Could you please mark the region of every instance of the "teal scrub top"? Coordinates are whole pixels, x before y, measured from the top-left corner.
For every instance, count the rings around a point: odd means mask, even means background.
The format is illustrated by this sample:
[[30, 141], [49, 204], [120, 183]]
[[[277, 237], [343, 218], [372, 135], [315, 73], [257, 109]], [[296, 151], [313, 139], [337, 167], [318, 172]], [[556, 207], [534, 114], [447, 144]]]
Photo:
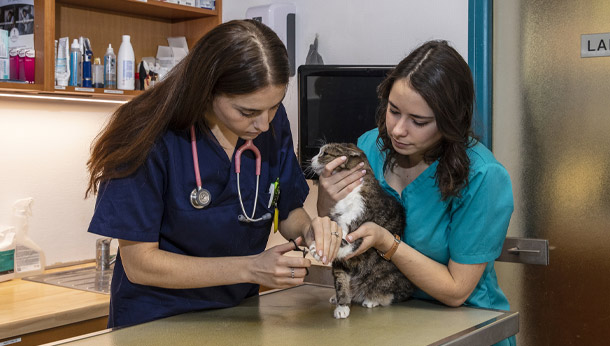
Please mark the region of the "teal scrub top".
[[[374, 129], [367, 132], [359, 138], [358, 145], [365, 153], [371, 165], [377, 180], [381, 183], [382, 187], [401, 202], [406, 212], [406, 226], [402, 239], [407, 244], [428, 257], [447, 266], [450, 258], [456, 263], [469, 264], [487, 263], [485, 270], [475, 289], [466, 301], [465, 305], [492, 309], [509, 310], [509, 303], [499, 286], [494, 267], [494, 260], [500, 255], [513, 209], [512, 185], [507, 171], [484, 145], [477, 143], [466, 151], [471, 162], [468, 185], [461, 191], [461, 197], [453, 197], [443, 201], [435, 177], [438, 161], [434, 162], [399, 194], [386, 182], [383, 172], [383, 167], [385, 156], [376, 145], [378, 130]], [[418, 298], [435, 299], [420, 290], [413, 295]], [[509, 341], [514, 345], [514, 337]]]

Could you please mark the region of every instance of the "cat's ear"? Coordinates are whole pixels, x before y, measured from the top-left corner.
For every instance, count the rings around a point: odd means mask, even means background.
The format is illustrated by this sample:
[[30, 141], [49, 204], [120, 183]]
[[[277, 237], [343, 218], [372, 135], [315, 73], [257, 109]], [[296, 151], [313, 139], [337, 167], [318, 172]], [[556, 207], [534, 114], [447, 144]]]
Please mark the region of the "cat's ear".
[[350, 150], [349, 155], [352, 158], [356, 158], [360, 156], [360, 152], [355, 151], [351, 151]]

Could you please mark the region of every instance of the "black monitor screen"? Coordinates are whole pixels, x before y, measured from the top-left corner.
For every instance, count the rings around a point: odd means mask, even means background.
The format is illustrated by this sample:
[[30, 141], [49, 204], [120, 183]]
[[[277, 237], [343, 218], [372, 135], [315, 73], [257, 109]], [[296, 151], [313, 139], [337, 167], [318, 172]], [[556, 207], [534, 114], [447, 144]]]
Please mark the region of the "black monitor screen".
[[303, 65], [298, 68], [299, 90], [299, 161], [303, 170], [309, 179], [317, 179], [306, 168], [310, 164], [311, 158], [317, 154], [320, 147], [323, 143], [340, 142], [346, 142], [355, 143], [360, 135], [367, 131], [376, 127], [375, 116], [378, 104], [377, 87], [384, 79], [393, 66], [362, 66], [340, 65]]

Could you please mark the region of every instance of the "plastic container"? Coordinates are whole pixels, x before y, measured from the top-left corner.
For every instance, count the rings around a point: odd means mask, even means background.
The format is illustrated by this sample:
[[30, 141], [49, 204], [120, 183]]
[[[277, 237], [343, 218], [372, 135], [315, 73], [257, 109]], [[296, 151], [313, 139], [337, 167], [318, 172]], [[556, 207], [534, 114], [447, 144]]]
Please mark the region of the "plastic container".
[[80, 86], [81, 82], [79, 79], [79, 69], [81, 65], [81, 61], [82, 57], [81, 54], [80, 45], [78, 39], [74, 39], [70, 51], [70, 73], [69, 86]]
[[25, 63], [26, 49], [19, 49], [19, 69], [18, 67], [19, 72], [18, 76], [18, 80], [23, 81], [25, 81]]
[[104, 84], [104, 88], [109, 89], [117, 89], [116, 72], [116, 56], [112, 47], [110, 43], [104, 57], [104, 78], [103, 82]]
[[39, 274], [43, 272], [45, 268], [45, 257], [41, 248], [31, 240], [28, 234], [28, 218], [31, 214], [31, 206], [34, 198], [24, 198], [16, 201], [13, 206], [13, 224], [15, 228], [16, 235], [15, 258], [15, 277], [17, 278], [25, 276]]
[[104, 67], [101, 63], [101, 62], [100, 58], [96, 58], [94, 59], [93, 70], [93, 87], [96, 88], [104, 88]]
[[14, 278], [14, 267], [15, 245], [15, 228], [7, 226], [0, 226], [0, 282], [10, 280]]
[[35, 50], [33, 49], [27, 49], [25, 53], [24, 62], [24, 73], [25, 81], [29, 82], [30, 83], [34, 83], [35, 81]]
[[129, 35], [122, 35], [122, 40], [117, 59], [117, 88], [123, 90], [135, 90], [135, 55], [131, 44]]
[[9, 52], [9, 66], [10, 74], [9, 79], [14, 80], [19, 80], [19, 49], [12, 48]]
[[92, 52], [88, 50], [87, 50], [83, 56], [82, 69], [82, 86], [85, 87], [89, 88], [93, 86], [92, 73]]
[[66, 87], [69, 83], [70, 72], [69, 61], [69, 55], [70, 57], [69, 48], [69, 37], [64, 37], [59, 39], [58, 43], [58, 47], [56, 63], [55, 68], [55, 77], [57, 86], [61, 86]]

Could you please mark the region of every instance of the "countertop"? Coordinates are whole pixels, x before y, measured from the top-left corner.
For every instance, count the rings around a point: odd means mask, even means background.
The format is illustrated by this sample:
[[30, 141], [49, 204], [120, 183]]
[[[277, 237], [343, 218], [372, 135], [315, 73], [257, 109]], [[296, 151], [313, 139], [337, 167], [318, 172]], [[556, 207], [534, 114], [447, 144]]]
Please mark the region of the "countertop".
[[[110, 296], [105, 294], [101, 294], [18, 279], [14, 279], [0, 283], [0, 340], [7, 338], [96, 318], [107, 316], [108, 312]], [[93, 263], [54, 269], [46, 272], [61, 271], [96, 265]]]
[[326, 345], [466, 345], [471, 346], [492, 344], [518, 332], [518, 313], [465, 307], [453, 308], [431, 302], [414, 299], [387, 307], [369, 309], [353, 305], [348, 319], [333, 319], [333, 307], [327, 300], [335, 292], [332, 287], [307, 283], [290, 289], [269, 291], [246, 300], [241, 304], [232, 308], [189, 313], [130, 327], [112, 330], [106, 330], [54, 343], [51, 345], [97, 345], [101, 346], [120, 345], [198, 345], [202, 344], [219, 345]]

